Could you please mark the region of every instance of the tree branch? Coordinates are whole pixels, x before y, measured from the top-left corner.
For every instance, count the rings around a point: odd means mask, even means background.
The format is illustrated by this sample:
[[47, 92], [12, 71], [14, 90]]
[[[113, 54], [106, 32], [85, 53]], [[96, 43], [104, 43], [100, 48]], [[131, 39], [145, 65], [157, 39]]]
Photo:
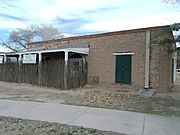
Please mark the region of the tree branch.
[[180, 0], [162, 0], [166, 3], [176, 4], [180, 4]]
[[2, 41], [2, 45], [6, 46], [6, 47], [15, 52], [19, 52], [17, 50], [9, 46], [7, 43], [3, 42]]

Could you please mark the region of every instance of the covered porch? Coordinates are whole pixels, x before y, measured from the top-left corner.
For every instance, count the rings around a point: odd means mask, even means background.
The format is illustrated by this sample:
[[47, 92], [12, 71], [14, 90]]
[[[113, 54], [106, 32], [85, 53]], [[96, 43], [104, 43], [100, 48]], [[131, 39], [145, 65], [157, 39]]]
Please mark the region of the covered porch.
[[[16, 53], [9, 53], [1, 54], [0, 57], [2, 72], [4, 77], [8, 75], [3, 73], [5, 70], [7, 74], [7, 67], [12, 69], [16, 71], [11, 72], [11, 74], [15, 73], [17, 74], [12, 76], [16, 76], [16, 80], [15, 82], [23, 83], [28, 83], [50, 87], [54, 87], [66, 89], [78, 87], [82, 86], [84, 82], [85, 84], [84, 78], [85, 80], [84, 74], [87, 74], [85, 57], [89, 54], [89, 48], [66, 48], [62, 49], [42, 50], [32, 51], [28, 51]], [[1, 76], [1, 81], [9, 81], [2, 77]], [[12, 65], [8, 67], [9, 63], [14, 63], [13, 68]], [[9, 58], [13, 59], [13, 61], [8, 61]], [[74, 82], [73, 84], [69, 84], [69, 82]], [[33, 83], [32, 80], [37, 80]], [[27, 79], [27, 77], [29, 78], [31, 79]], [[28, 80], [26, 81], [24, 82], [24, 80]], [[82, 80], [83, 77], [83, 82]], [[80, 82], [82, 81], [83, 83]]]

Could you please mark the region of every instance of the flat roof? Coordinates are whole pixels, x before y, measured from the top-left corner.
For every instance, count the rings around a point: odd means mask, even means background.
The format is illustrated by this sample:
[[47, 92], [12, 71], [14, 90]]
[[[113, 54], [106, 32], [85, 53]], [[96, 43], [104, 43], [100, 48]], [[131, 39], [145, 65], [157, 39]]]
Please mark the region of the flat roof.
[[133, 29], [129, 30], [117, 31], [104, 33], [94, 34], [88, 35], [76, 36], [72, 37], [68, 37], [57, 39], [47, 40], [45, 41], [31, 42], [27, 44], [29, 45], [44, 44], [58, 42], [60, 42], [68, 40], [74, 40], [81, 39], [94, 38], [108, 36], [118, 35], [123, 34], [127, 34], [134, 33], [143, 32], [149, 30], [157, 30], [159, 28], [168, 27], [171, 25], [167, 25], [165, 26], [161, 26], [149, 27], [145, 28]]

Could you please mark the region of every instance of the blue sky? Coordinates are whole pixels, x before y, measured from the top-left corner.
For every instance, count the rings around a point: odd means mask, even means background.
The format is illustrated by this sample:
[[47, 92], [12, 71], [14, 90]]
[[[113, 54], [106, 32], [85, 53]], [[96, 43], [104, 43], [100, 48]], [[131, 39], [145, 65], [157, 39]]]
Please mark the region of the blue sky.
[[0, 0], [0, 39], [5, 40], [10, 32], [16, 28], [21, 27], [25, 27], [29, 24], [50, 24], [58, 28], [62, 32], [68, 34], [78, 35], [96, 33], [115, 31], [130, 29], [147, 27], [163, 25], [171, 24], [175, 22], [180, 22], [180, 7], [176, 5], [174, 6], [170, 4], [164, 4], [162, 1], [164, 0], [153, 0], [149, 1], [141, 0]]

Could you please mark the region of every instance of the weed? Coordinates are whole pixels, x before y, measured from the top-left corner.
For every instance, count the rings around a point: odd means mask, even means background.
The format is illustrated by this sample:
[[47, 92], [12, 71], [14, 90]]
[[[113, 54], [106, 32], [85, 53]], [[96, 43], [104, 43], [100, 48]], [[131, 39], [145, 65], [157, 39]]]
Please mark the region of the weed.
[[77, 130], [73, 130], [72, 133], [77, 133], [78, 131]]
[[49, 127], [49, 125], [45, 123], [46, 124], [39, 125], [38, 128], [45, 128]]
[[57, 130], [53, 129], [52, 129], [48, 132], [57, 133]]
[[67, 135], [73, 135], [73, 133], [69, 132], [68, 131]]
[[86, 129], [82, 127], [81, 126], [80, 132], [83, 133], [87, 130]]
[[21, 126], [17, 129], [21, 131], [25, 128], [22, 126]]
[[89, 131], [91, 132], [89, 133], [91, 133], [95, 134], [97, 131], [97, 129], [93, 129]]
[[0, 116], [0, 121], [3, 121], [3, 117]]
[[62, 132], [64, 133], [60, 133], [60, 135], [66, 135], [66, 133]]
[[59, 134], [62, 135], [72, 135], [74, 134], [70, 132], [64, 133], [65, 132]]

